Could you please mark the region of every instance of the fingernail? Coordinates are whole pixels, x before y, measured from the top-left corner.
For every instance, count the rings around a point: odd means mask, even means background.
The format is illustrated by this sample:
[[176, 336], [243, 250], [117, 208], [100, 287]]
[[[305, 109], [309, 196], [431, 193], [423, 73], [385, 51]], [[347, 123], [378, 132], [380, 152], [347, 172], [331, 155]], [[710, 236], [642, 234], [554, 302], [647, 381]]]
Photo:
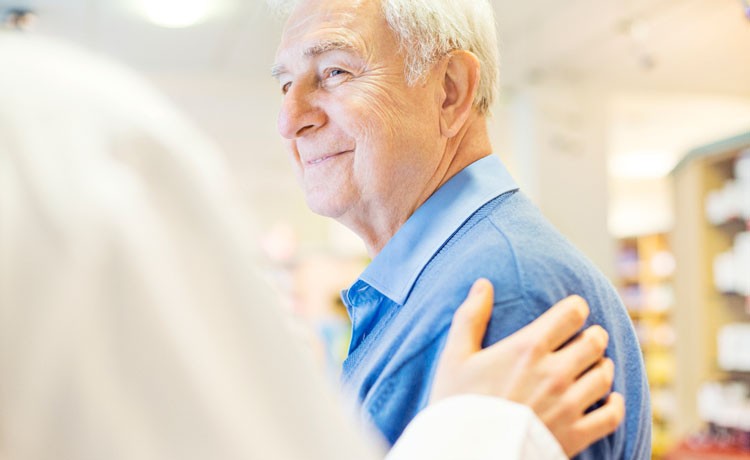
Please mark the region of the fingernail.
[[470, 291], [470, 295], [478, 295], [484, 292], [486, 288], [486, 284], [483, 279], [478, 279], [480, 280], [475, 281]]

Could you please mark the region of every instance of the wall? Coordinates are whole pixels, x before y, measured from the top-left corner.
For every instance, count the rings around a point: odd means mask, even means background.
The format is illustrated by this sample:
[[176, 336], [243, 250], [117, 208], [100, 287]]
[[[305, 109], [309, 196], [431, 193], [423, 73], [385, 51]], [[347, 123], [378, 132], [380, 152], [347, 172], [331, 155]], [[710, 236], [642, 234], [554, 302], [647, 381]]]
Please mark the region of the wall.
[[506, 109], [512, 124], [511, 156], [519, 182], [549, 220], [607, 275], [611, 276], [614, 264], [614, 245], [607, 231], [607, 185], [605, 155], [606, 145], [605, 105], [602, 91], [594, 87], [586, 87], [568, 82], [547, 82], [518, 88], [509, 95]]

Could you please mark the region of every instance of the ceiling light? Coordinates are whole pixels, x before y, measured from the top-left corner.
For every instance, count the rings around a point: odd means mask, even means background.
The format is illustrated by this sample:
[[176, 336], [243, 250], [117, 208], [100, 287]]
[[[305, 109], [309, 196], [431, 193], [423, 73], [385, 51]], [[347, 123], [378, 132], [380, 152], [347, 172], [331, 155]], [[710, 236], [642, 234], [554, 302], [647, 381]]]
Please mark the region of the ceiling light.
[[209, 15], [215, 1], [209, 0], [143, 0], [141, 3], [144, 15], [153, 23], [160, 26], [170, 28], [182, 28], [192, 26], [204, 21]]

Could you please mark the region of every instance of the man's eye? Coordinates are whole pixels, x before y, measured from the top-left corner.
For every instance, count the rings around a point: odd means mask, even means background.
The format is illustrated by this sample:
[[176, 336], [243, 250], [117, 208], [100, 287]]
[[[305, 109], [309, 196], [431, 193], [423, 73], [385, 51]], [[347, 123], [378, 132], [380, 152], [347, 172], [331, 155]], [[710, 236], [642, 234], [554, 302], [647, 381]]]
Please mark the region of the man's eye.
[[327, 77], [336, 77], [348, 74], [349, 73], [344, 70], [336, 68], [332, 68], [334, 69], [330, 69], [327, 73]]
[[291, 86], [291, 82], [287, 82], [282, 86], [281, 90], [284, 95], [288, 92]]

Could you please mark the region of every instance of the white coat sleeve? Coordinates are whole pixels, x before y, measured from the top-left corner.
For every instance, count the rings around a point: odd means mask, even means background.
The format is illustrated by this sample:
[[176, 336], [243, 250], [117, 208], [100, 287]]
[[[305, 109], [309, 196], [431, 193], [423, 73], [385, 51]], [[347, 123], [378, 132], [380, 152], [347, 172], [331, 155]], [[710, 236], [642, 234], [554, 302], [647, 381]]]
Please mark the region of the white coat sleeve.
[[387, 460], [429, 459], [434, 460], [489, 460], [493, 459], [526, 460], [559, 460], [567, 458], [558, 442], [528, 407], [497, 398], [474, 395], [466, 395], [447, 399], [434, 404], [422, 411], [410, 424], [388, 455]]

